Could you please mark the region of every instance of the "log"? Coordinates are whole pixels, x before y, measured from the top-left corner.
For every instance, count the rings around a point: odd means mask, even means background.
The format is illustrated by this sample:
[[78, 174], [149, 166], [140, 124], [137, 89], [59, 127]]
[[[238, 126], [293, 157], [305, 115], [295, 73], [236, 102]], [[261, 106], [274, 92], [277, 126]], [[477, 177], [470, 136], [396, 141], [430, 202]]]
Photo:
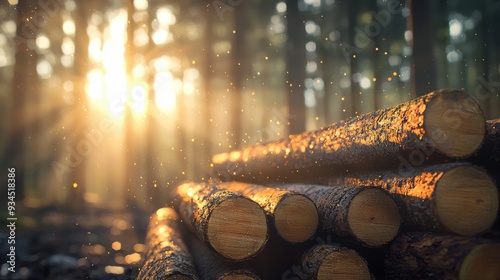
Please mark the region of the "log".
[[301, 279], [316, 279], [320, 280], [337, 279], [364, 279], [368, 280], [372, 279], [366, 260], [358, 254], [355, 250], [337, 245], [329, 244], [315, 245], [303, 255], [300, 268], [298, 275]]
[[392, 243], [385, 259], [385, 273], [386, 279], [459, 279], [463, 280], [484, 279], [500, 279], [500, 242], [477, 238], [470, 238], [455, 236], [451, 236], [429, 233], [414, 232], [401, 235]]
[[260, 279], [257, 275], [247, 268], [238, 266], [237, 263], [230, 263], [226, 261], [218, 255], [214, 254], [204, 243], [191, 233], [186, 232], [185, 236], [189, 249], [193, 256], [201, 280], [256, 280]]
[[315, 204], [306, 196], [302, 194], [277, 188], [271, 188], [257, 185], [235, 182], [229, 182], [227, 183], [220, 183], [220, 187], [245, 196], [251, 199], [260, 205], [264, 210], [273, 224], [278, 234], [287, 241], [292, 242], [302, 242], [311, 238], [314, 234], [318, 226], [318, 213]]
[[485, 119], [481, 108], [473, 98], [463, 92], [454, 90], [439, 90], [414, 99], [400, 105], [351, 118], [314, 131], [289, 136], [288, 138], [265, 144], [258, 144], [235, 151], [213, 155], [212, 162], [214, 175], [225, 181], [233, 180], [260, 183], [269, 181], [278, 182], [298, 182], [306, 176], [314, 176], [318, 174], [341, 175], [346, 172], [355, 170], [364, 171], [389, 168], [404, 165], [407, 158], [416, 159], [416, 165], [420, 166], [432, 162], [442, 162], [449, 158], [464, 158], [473, 154], [482, 144], [485, 134]]
[[500, 119], [493, 120], [487, 120], [487, 135], [484, 147], [482, 150], [485, 154], [489, 154], [492, 161], [496, 162], [500, 162]]
[[486, 135], [483, 146], [479, 150], [476, 155], [472, 158], [472, 162], [486, 167], [487, 168], [493, 168], [498, 167], [498, 163], [500, 163], [500, 119], [493, 120], [488, 120], [486, 124]]
[[341, 237], [346, 237], [360, 243], [361, 245], [369, 247], [378, 247], [386, 244], [395, 238], [399, 231], [401, 223], [401, 218], [396, 204], [390, 195], [385, 191], [379, 188], [371, 187], [330, 187], [315, 185], [308, 185], [290, 184], [280, 186], [284, 189], [298, 192], [306, 195], [314, 202], [318, 210], [320, 225], [321, 229]]
[[205, 244], [225, 258], [234, 261], [242, 261], [251, 258], [261, 251], [267, 242], [268, 236], [268, 230], [265, 212], [257, 203], [245, 197], [226, 190], [220, 189], [216, 185], [205, 183], [186, 183], [179, 186], [173, 194], [175, 207], [178, 209], [188, 228], [195, 232]]
[[380, 187], [390, 192], [401, 211], [404, 225], [420, 230], [426, 230], [447, 232], [464, 236], [472, 236], [481, 234], [491, 228], [497, 218], [499, 198], [498, 189], [489, 174], [481, 169], [468, 163], [447, 163], [406, 170], [404, 172], [390, 171], [363, 174], [359, 173], [330, 179], [320, 179], [319, 181], [328, 185], [361, 186], [371, 185]]
[[178, 215], [172, 208], [160, 208], [150, 219], [146, 240], [146, 247], [144, 255], [145, 262], [139, 272], [137, 279], [141, 280], [162, 279], [170, 279], [174, 280], [187, 279], [198, 279], [195, 266], [191, 256], [182, 237], [182, 231], [180, 227]]

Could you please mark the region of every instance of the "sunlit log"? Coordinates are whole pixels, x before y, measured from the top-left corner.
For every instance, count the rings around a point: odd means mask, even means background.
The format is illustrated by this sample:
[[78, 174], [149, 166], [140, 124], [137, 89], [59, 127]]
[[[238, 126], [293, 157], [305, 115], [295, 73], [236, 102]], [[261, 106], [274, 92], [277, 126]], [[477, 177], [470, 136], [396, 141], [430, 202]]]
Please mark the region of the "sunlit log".
[[320, 182], [330, 185], [357, 186], [364, 186], [368, 185], [380, 187], [390, 192], [401, 210], [404, 224], [423, 230], [443, 231], [466, 236], [471, 236], [479, 234], [491, 228], [497, 216], [499, 195], [498, 189], [488, 173], [478, 167], [465, 163], [448, 163], [412, 169], [404, 172], [390, 171], [350, 174], [349, 176], [320, 180]]
[[178, 209], [188, 228], [195, 233], [207, 246], [227, 259], [235, 261], [239, 261], [250, 259], [263, 249], [268, 239], [268, 231], [266, 217], [264, 210], [255, 202], [241, 195], [219, 188], [213, 184], [199, 183], [186, 183], [179, 186], [173, 194], [175, 207]]
[[401, 223], [401, 218], [396, 204], [388, 193], [378, 188], [370, 187], [332, 187], [313, 185], [307, 185], [292, 184], [279, 186], [285, 189], [302, 193], [309, 197], [316, 205], [319, 214], [320, 228], [341, 237], [346, 237], [354, 240], [365, 246], [372, 247], [377, 247], [388, 244], [398, 234]]
[[182, 231], [179, 218], [174, 209], [170, 208], [161, 208], [151, 217], [147, 233], [146, 242], [146, 248], [144, 256], [145, 261], [139, 272], [137, 279], [141, 280], [152, 279], [198, 279], [195, 266], [192, 257], [187, 248], [182, 236]]
[[236, 182], [220, 183], [220, 187], [245, 196], [256, 202], [263, 208], [273, 224], [277, 232], [281, 237], [290, 242], [302, 242], [312, 237], [316, 231], [318, 224], [318, 213], [316, 207], [312, 201], [305, 195], [290, 191], [243, 183]]
[[392, 243], [385, 259], [385, 275], [386, 279], [459, 279], [463, 280], [470, 279], [497, 279], [500, 274], [500, 242], [476, 238], [467, 238], [456, 236], [439, 235], [430, 233], [408, 233], [400, 236]]
[[405, 168], [409, 165], [419, 166], [430, 162], [443, 161], [447, 158], [463, 158], [472, 155], [482, 144], [485, 133], [485, 119], [482, 110], [474, 99], [464, 92], [453, 90], [439, 90], [390, 108], [351, 118], [311, 132], [307, 132], [270, 143], [250, 146], [233, 152], [218, 154], [212, 158], [215, 175], [223, 180], [233, 180], [253, 182], [272, 181], [276, 182], [301, 180], [306, 176], [321, 174], [339, 175], [354, 170], [370, 170], [391, 167]]

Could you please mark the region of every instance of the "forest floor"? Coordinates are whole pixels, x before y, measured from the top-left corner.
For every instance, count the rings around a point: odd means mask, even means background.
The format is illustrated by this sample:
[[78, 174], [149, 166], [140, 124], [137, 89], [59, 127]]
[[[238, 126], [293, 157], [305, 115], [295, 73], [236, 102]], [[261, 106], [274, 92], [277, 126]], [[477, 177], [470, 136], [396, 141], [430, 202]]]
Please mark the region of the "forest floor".
[[[138, 211], [114, 211], [88, 206], [84, 211], [74, 212], [54, 207], [38, 208], [26, 208], [17, 211], [17, 217], [15, 233], [15, 274], [8, 270], [7, 258], [12, 244], [8, 244], [8, 228], [1, 228], [0, 233], [0, 279], [130, 279], [135, 279], [138, 273], [144, 246], [145, 235], [150, 213]], [[7, 217], [1, 217], [5, 221]]]

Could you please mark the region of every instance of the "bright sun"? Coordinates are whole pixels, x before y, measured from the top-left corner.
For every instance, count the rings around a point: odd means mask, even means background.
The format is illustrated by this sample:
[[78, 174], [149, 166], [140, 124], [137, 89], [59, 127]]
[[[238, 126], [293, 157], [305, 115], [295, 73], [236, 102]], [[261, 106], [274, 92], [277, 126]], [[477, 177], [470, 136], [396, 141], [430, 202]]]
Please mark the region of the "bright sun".
[[[125, 9], [119, 9], [105, 16], [109, 24], [101, 33], [90, 24], [88, 31], [90, 39], [89, 46], [89, 57], [94, 67], [88, 72], [86, 89], [91, 105], [99, 108], [111, 115], [117, 117], [123, 116], [127, 106], [136, 115], [141, 115], [147, 112], [150, 91], [154, 91], [154, 105], [164, 112], [171, 112], [175, 109], [176, 95], [184, 90], [185, 94], [190, 94], [193, 87], [192, 80], [175, 79], [168, 66], [172, 63], [172, 59], [167, 56], [156, 58], [154, 63], [154, 81], [152, 88], [146, 82], [147, 66], [143, 64], [135, 65], [129, 79], [127, 77], [125, 55], [125, 48], [127, 41], [126, 31], [127, 27], [127, 13]], [[191, 85], [183, 85], [183, 82]]]

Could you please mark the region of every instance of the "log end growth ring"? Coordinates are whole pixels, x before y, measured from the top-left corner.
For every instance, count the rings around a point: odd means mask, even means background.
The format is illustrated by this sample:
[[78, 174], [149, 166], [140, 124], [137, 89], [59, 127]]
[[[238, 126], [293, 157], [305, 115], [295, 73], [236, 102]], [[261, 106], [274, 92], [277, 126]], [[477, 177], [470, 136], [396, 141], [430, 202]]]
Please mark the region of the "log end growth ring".
[[302, 242], [307, 240], [314, 235], [318, 226], [318, 213], [315, 204], [310, 199], [303, 195], [295, 194], [285, 196], [280, 202], [276, 209], [274, 214], [275, 218], [275, 225], [279, 235], [289, 242]]
[[368, 280], [372, 278], [371, 277], [369, 269], [365, 261], [356, 251], [350, 249], [346, 250], [341, 250], [335, 251], [329, 254], [322, 263], [318, 270], [316, 279], [364, 279]]
[[398, 207], [390, 195], [381, 189], [373, 188], [367, 188], [356, 195], [350, 204], [347, 214], [349, 226], [354, 236], [369, 246], [375, 247], [387, 244], [395, 238], [399, 232], [401, 222], [401, 218]]
[[500, 244], [483, 244], [473, 248], [467, 255], [464, 259], [460, 268], [459, 275], [459, 280], [487, 279], [497, 279], [500, 274]]
[[437, 213], [442, 224], [448, 229], [454, 233], [465, 236], [473, 236], [482, 233], [491, 227], [497, 218], [499, 198], [498, 190], [494, 182], [486, 172], [473, 166], [460, 166], [447, 171], [437, 183], [435, 194]]
[[486, 125], [484, 114], [478, 103], [471, 97], [463, 92], [448, 90], [443, 90], [430, 101], [427, 105], [424, 114], [424, 127], [429, 140], [434, 147], [445, 155], [451, 157], [464, 157], [469, 156], [475, 152], [481, 145], [485, 137]]
[[258, 204], [246, 198], [240, 197], [235, 197], [223, 201], [214, 209], [209, 218], [207, 232], [209, 242], [215, 251], [230, 260], [241, 261], [252, 257], [262, 250], [267, 241], [268, 235], [268, 231], [265, 213]]

